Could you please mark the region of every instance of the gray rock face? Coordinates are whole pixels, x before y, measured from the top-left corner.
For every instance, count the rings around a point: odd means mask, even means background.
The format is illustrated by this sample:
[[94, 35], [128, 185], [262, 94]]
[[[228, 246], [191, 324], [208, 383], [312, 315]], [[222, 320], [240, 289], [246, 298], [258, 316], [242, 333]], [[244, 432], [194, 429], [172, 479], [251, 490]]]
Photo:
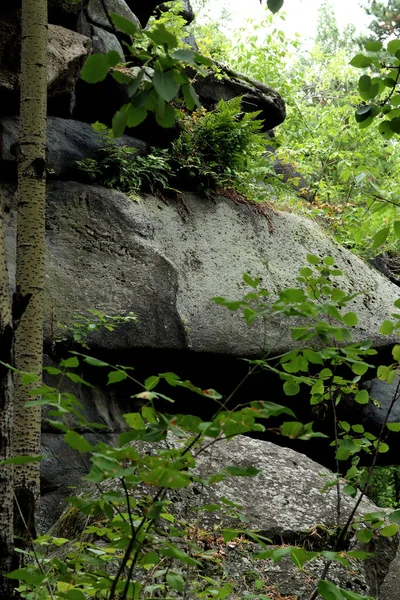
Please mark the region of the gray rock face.
[[[117, 333], [95, 334], [91, 342], [105, 349], [121, 349], [135, 347], [173, 348], [241, 356], [259, 355], [264, 347], [264, 325], [260, 322], [249, 328], [239, 313], [232, 313], [209, 300], [216, 295], [238, 300], [249, 290], [241, 281], [244, 272], [263, 277], [263, 286], [271, 292], [299, 286], [296, 280], [299, 271], [306, 263], [306, 254], [332, 255], [338, 268], [344, 270], [338, 286], [348, 292], [367, 291], [353, 300], [349, 309], [358, 313], [359, 323], [353, 330], [354, 341], [371, 338], [376, 346], [386, 345], [398, 338], [383, 336], [378, 333], [381, 322], [390, 317], [394, 300], [398, 297], [398, 288], [362, 261], [327, 237], [316, 224], [293, 214], [281, 213], [272, 214], [274, 232], [270, 234], [266, 218], [252, 213], [248, 206], [236, 205], [224, 198], [214, 200], [187, 195], [184, 200], [190, 214], [185, 222], [180, 216], [174, 201], [166, 202], [147, 195], [139, 204], [118, 192], [71, 182], [49, 184], [47, 214], [47, 245], [46, 340], [51, 341], [50, 314], [65, 324], [85, 309], [96, 308], [108, 314], [126, 314], [131, 310], [139, 316], [139, 324], [127, 326]], [[280, 314], [267, 319], [266, 349], [275, 354], [293, 347], [289, 327], [293, 324]]]
[[122, 47], [118, 39], [114, 34], [96, 26], [92, 26], [91, 31], [92, 35], [91, 36], [93, 48], [93, 53], [102, 53], [106, 54], [110, 51], [116, 51], [121, 56], [121, 60], [124, 60], [124, 52]]
[[263, 84], [251, 78], [232, 70], [220, 63], [216, 63], [222, 73], [222, 78], [216, 76], [212, 72], [205, 77], [196, 78], [194, 86], [203, 104], [207, 107], [214, 106], [222, 99], [228, 101], [239, 96], [243, 97], [242, 104], [242, 108], [247, 112], [261, 111], [258, 118], [263, 121], [263, 131], [267, 132], [283, 122], [286, 116], [286, 111], [284, 102], [280, 95], [274, 90]]
[[390, 565], [389, 570], [385, 578], [383, 583], [380, 588], [379, 600], [392, 600], [396, 599], [399, 593], [400, 587], [400, 549], [398, 549], [396, 557]]
[[47, 57], [48, 63], [48, 82], [49, 94], [52, 96], [58, 96], [73, 93], [75, 86], [85, 59], [91, 53], [91, 41], [87, 37], [60, 26], [56, 25], [49, 25], [48, 32], [48, 53]]
[[[208, 504], [218, 503], [221, 497], [241, 505], [248, 527], [281, 544], [298, 544], [302, 536], [308, 537], [312, 548], [313, 533], [319, 527], [334, 530], [336, 526], [336, 490], [332, 487], [322, 495], [320, 491], [331, 475], [328, 470], [301, 454], [286, 448], [281, 448], [270, 443], [238, 436], [231, 441], [207, 448], [198, 458], [199, 471], [202, 475], [218, 472], [228, 465], [243, 468], [254, 466], [262, 471], [257, 477], [233, 477], [202, 490], [201, 503]], [[378, 538], [376, 552], [373, 558], [366, 563], [359, 562], [354, 571], [333, 566], [328, 577], [345, 588], [360, 593], [378, 594], [380, 586], [396, 553], [398, 542], [397, 536], [387, 545], [383, 538]], [[294, 574], [294, 579], [287, 580], [291, 567], [289, 561], [272, 565], [268, 573], [270, 581], [277, 586], [281, 594], [299, 594], [307, 599], [315, 584], [300, 573]], [[227, 518], [221, 517], [219, 512], [199, 512], [200, 527], [211, 528], [215, 524], [225, 526], [234, 525]], [[194, 488], [182, 490], [181, 503], [178, 512], [184, 514], [199, 503], [199, 497]], [[341, 523], [344, 524], [354, 504], [355, 500], [342, 495]], [[378, 510], [367, 498], [360, 503], [359, 514]], [[321, 564], [311, 562], [308, 567], [314, 576], [320, 573]], [[367, 549], [353, 542], [352, 549]], [[380, 553], [381, 548], [385, 548], [385, 554]]]
[[[76, 161], [95, 157], [96, 153], [104, 144], [101, 138], [88, 123], [55, 117], [49, 117], [47, 121], [47, 164], [51, 177], [65, 179], [78, 174]], [[0, 120], [0, 159], [5, 167], [4, 172], [9, 178], [15, 176], [16, 170], [15, 158], [10, 151], [11, 145], [17, 142], [18, 128], [18, 117], [7, 117]], [[125, 135], [116, 140], [117, 144], [135, 148], [141, 152], [146, 152], [147, 144], [130, 136]]]
[[[91, 51], [91, 43], [90, 39], [66, 28], [56, 25], [48, 25], [48, 49], [47, 53], [48, 69], [48, 92], [49, 98], [64, 96], [72, 98], [77, 80], [84, 61]], [[14, 114], [18, 112], [17, 92], [19, 88], [19, 28], [15, 21], [16, 15], [14, 14], [13, 18], [0, 20], [0, 99], [2, 106], [2, 115], [9, 113]]]
[[[101, 0], [89, 0], [87, 7], [87, 14], [89, 19], [93, 24], [112, 31], [112, 26], [107, 15], [104, 10]], [[140, 22], [124, 0], [105, 0], [106, 7], [109, 13], [113, 12], [135, 23], [140, 30]]]

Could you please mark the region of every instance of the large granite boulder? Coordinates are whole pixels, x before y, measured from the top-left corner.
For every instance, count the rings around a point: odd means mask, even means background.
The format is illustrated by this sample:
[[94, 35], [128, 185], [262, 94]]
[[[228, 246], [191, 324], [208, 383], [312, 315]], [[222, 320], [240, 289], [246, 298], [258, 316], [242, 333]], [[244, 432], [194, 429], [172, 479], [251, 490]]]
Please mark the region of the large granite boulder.
[[[303, 571], [296, 569], [288, 556], [278, 563], [267, 560], [256, 561], [252, 555], [259, 548], [250, 542], [241, 546], [235, 543], [224, 544], [218, 536], [219, 529], [246, 527], [270, 539], [271, 547], [294, 545], [310, 550], [329, 550], [333, 547], [337, 525], [337, 489], [331, 487], [322, 495], [321, 490], [331, 475], [329, 471], [297, 452], [258, 440], [238, 436], [230, 441], [221, 441], [207, 446], [200, 452], [196, 447], [197, 474], [204, 478], [230, 467], [242, 468], [255, 467], [261, 471], [256, 477], [230, 477], [216, 484], [205, 486], [196, 483], [188, 488], [171, 490], [167, 493], [168, 509], [176, 518], [175, 525], [179, 530], [182, 521], [195, 521], [195, 527], [207, 537], [209, 551], [218, 552], [224, 580], [233, 583], [235, 597], [245, 593], [267, 594], [273, 590], [283, 597], [309, 598], [321, 575], [324, 564], [320, 558], [307, 564]], [[347, 567], [332, 562], [327, 577], [348, 591], [364, 595], [372, 594], [378, 596], [380, 587], [390, 568], [391, 561], [395, 558], [399, 536], [387, 540], [378, 535], [374, 540], [374, 554], [366, 561], [351, 560]], [[84, 524], [78, 517], [72, 524], [67, 512], [55, 526], [54, 533], [58, 536], [79, 535]], [[344, 524], [356, 501], [341, 493], [340, 524]], [[232, 509], [214, 511], [197, 510], [203, 506], [217, 506], [222, 500], [239, 510], [243, 517], [240, 522], [234, 517]], [[377, 512], [376, 506], [364, 497], [356, 514]], [[165, 443], [145, 444], [135, 444], [137, 450], [150, 455], [156, 447], [164, 447]], [[360, 544], [350, 535], [347, 550], [371, 551], [371, 547]], [[120, 480], [107, 480], [101, 487], [105, 493], [120, 486]], [[40, 510], [42, 519], [46, 519], [49, 512], [48, 498], [44, 496]], [[133, 493], [140, 506], [141, 494], [151, 495], [151, 489], [147, 485], [145, 490], [136, 489]], [[83, 493], [96, 498], [98, 491], [94, 486], [82, 486]], [[171, 437], [166, 446], [177, 445], [177, 439]], [[256, 578], [264, 583], [262, 589], [255, 588]], [[252, 572], [252, 578], [245, 577], [250, 567]], [[162, 537], [163, 526], [160, 521], [159, 533]]]
[[[264, 349], [276, 354], [293, 347], [289, 328], [291, 323], [281, 315], [268, 317], [266, 331], [261, 321], [249, 328], [239, 313], [232, 313], [209, 300], [216, 295], [238, 300], [248, 290], [241, 280], [244, 272], [263, 277], [263, 286], [271, 292], [299, 286], [296, 278], [309, 252], [319, 256], [332, 255], [344, 275], [336, 281], [338, 286], [348, 292], [361, 294], [352, 300], [350, 308], [358, 314], [359, 324], [352, 329], [354, 341], [370, 338], [377, 347], [397, 340], [397, 336], [383, 336], [378, 332], [382, 321], [391, 317], [394, 301], [398, 296], [398, 288], [377, 272], [327, 236], [317, 224], [294, 214], [271, 212], [273, 232], [266, 218], [254, 212], [249, 206], [236, 204], [225, 198], [214, 199], [188, 195], [183, 198], [189, 214], [185, 222], [181, 217], [176, 202], [147, 196], [138, 204], [120, 192], [73, 182], [51, 182], [48, 187], [47, 222], [47, 277], [46, 300], [47, 314], [65, 323], [85, 309], [96, 308], [110, 314], [138, 313], [139, 324], [124, 327], [119, 333], [94, 334], [90, 342], [104, 349], [125, 349], [136, 347], [180, 349], [237, 356], [256, 356]], [[45, 324], [46, 340], [51, 341], [50, 317]], [[13, 252], [11, 242], [8, 247], [11, 272], [13, 272]], [[11, 189], [7, 201], [12, 214], [13, 199]]]

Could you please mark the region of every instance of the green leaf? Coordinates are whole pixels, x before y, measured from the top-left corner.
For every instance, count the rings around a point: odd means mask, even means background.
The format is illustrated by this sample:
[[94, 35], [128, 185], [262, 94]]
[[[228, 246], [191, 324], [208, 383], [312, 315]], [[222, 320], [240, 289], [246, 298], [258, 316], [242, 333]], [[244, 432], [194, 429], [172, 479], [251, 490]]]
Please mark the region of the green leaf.
[[129, 35], [134, 35], [138, 32], [138, 28], [135, 23], [124, 17], [111, 11], [109, 15], [116, 28], [125, 33]]
[[[21, 378], [21, 381], [22, 385], [29, 385], [33, 383], [39, 382], [39, 377], [35, 374], [37, 373], [24, 373]], [[16, 371], [18, 374], [18, 370], [11, 368], [13, 367], [7, 367], [9, 368]]]
[[267, 5], [269, 9], [272, 13], [277, 13], [282, 8], [283, 4], [283, 0], [267, 0]]
[[180, 48], [176, 50], [174, 50], [171, 54], [171, 56], [175, 59], [181, 62], [186, 62], [190, 64], [195, 65], [196, 63], [196, 53], [193, 51], [189, 49], [184, 49]]
[[194, 110], [195, 106], [200, 107], [200, 102], [198, 96], [193, 87], [192, 84], [188, 83], [189, 84], [183, 84], [181, 88], [186, 105], [189, 110]]
[[394, 133], [399, 134], [400, 132], [400, 118], [398, 117], [393, 117], [389, 122], [391, 128]]
[[353, 363], [351, 367], [352, 371], [357, 375], [364, 375], [368, 370], [368, 365], [364, 363]]
[[378, 129], [379, 132], [385, 140], [388, 140], [392, 138], [393, 134], [393, 132], [390, 125], [390, 122], [385, 120], [380, 123], [379, 122]]
[[177, 96], [179, 89], [179, 85], [176, 81], [174, 77], [174, 71], [170, 70], [166, 71], [155, 71], [153, 77], [153, 84], [158, 94], [162, 98], [167, 102], [169, 102]]
[[323, 365], [324, 363], [322, 358], [320, 354], [317, 352], [313, 350], [309, 349], [305, 349], [304, 351], [303, 349], [303, 354], [307, 361], [308, 361], [313, 364], [318, 364]]
[[62, 596], [67, 600], [85, 600], [85, 596], [83, 592], [79, 590], [75, 589], [70, 589]]
[[284, 393], [288, 396], [294, 396], [298, 394], [300, 390], [300, 387], [298, 383], [294, 381], [289, 380], [284, 383], [283, 387]]
[[118, 53], [114, 51], [110, 51], [108, 54], [98, 53], [93, 54], [87, 58], [87, 59], [81, 73], [81, 78], [88, 83], [97, 83], [104, 80], [109, 72], [109, 68], [115, 66], [119, 63], [121, 59]]
[[350, 60], [350, 65], [357, 68], [365, 68], [371, 65], [374, 60], [372, 57], [369, 57], [360, 53], [353, 57], [351, 61]]
[[343, 316], [343, 321], [346, 326], [354, 326], [358, 324], [358, 318], [355, 312], [349, 312], [344, 315]]
[[390, 335], [393, 333], [394, 329], [394, 325], [392, 321], [386, 320], [382, 323], [382, 324], [379, 331], [382, 335]]
[[400, 510], [394, 510], [389, 516], [389, 520], [393, 522], [394, 523], [400, 524]]
[[147, 420], [148, 422], [153, 424], [158, 422], [157, 421], [156, 415], [155, 411], [152, 406], [144, 406], [141, 408], [141, 412], [143, 419]]
[[321, 596], [326, 600], [343, 600], [343, 596], [337, 586], [331, 582], [326, 580], [321, 580], [318, 584], [318, 591]]
[[93, 387], [93, 385], [83, 379], [82, 377], [75, 373], [70, 372], [66, 372], [65, 375], [74, 383], [80, 383], [87, 386], [88, 387]]
[[308, 263], [315, 265], [317, 265], [320, 263], [320, 259], [318, 256], [311, 254], [307, 254], [306, 258]]
[[64, 438], [66, 442], [71, 448], [83, 453], [87, 452], [91, 452], [93, 450], [93, 446], [81, 435], [74, 431], [69, 431], [65, 434]]
[[110, 50], [106, 55], [108, 61], [109, 67], [115, 67], [121, 62], [121, 58], [120, 54], [116, 51], [114, 50]]
[[395, 39], [395, 40], [390, 41], [387, 46], [387, 50], [390, 54], [395, 55], [400, 49], [400, 41], [399, 39]]
[[0, 461], [0, 466], [4, 466], [12, 464], [14, 465], [18, 465], [30, 463], [35, 462], [39, 462], [42, 460], [42, 456], [18, 456], [10, 458]]
[[359, 424], [356, 424], [352, 426], [352, 430], [356, 433], [364, 433], [364, 428], [363, 426]]
[[178, 38], [166, 28], [164, 24], [158, 23], [155, 27], [149, 30], [144, 31], [145, 35], [146, 35], [157, 44], [160, 45], [165, 46], [169, 49], [177, 48], [179, 44]]
[[257, 288], [260, 283], [260, 279], [258, 278], [252, 278], [248, 273], [244, 273], [242, 277], [244, 282], [251, 287], [255, 289]]
[[152, 376], [148, 378], [147, 378], [144, 383], [145, 389], [148, 391], [150, 391], [155, 388], [158, 384], [160, 380], [161, 379], [157, 376]]
[[367, 75], [363, 75], [359, 78], [358, 85], [360, 93], [365, 93], [369, 92], [370, 89], [372, 84], [371, 83], [371, 77]]
[[353, 497], [355, 496], [357, 492], [357, 488], [354, 486], [350, 484], [346, 484], [343, 488], [343, 493], [346, 495]]
[[386, 425], [389, 430], [395, 432], [399, 432], [400, 430], [400, 422], [388, 422]]
[[85, 356], [84, 361], [86, 363], [92, 366], [97, 367], [106, 367], [110, 366], [109, 364], [96, 358], [88, 356]]
[[79, 366], [79, 361], [77, 357], [73, 357], [63, 360], [60, 361], [60, 365], [61, 367], [70, 368], [75, 368]]
[[132, 82], [132, 78], [126, 74], [118, 70], [113, 70], [111, 74], [111, 75], [118, 83], [123, 84], [129, 84]]
[[224, 542], [227, 543], [236, 538], [240, 533], [240, 531], [239, 530], [229, 529], [224, 529], [226, 530], [222, 530], [222, 534]]
[[31, 586], [38, 587], [42, 582], [45, 577], [45, 574], [35, 572], [31, 572], [28, 568], [22, 568], [14, 570], [10, 573], [4, 576], [10, 579], [16, 579], [21, 581]]
[[114, 138], [118, 138], [122, 136], [124, 132], [127, 125], [127, 121], [128, 117], [126, 110], [118, 110], [114, 115], [112, 122], [112, 132]]
[[377, 41], [368, 41], [368, 42], [364, 44], [365, 51], [366, 50], [372, 52], [377, 52], [381, 50], [383, 46], [383, 45], [381, 42]]
[[128, 376], [126, 372], [121, 370], [115, 370], [117, 371], [112, 371], [108, 373], [108, 378], [107, 385], [114, 384], [112, 383], [117, 383], [126, 379]]
[[360, 123], [368, 119], [371, 115], [372, 108], [371, 105], [364, 105], [366, 106], [362, 106], [357, 109], [355, 114], [355, 118], [358, 123]]
[[395, 236], [400, 239], [400, 221], [395, 221], [393, 225]]
[[355, 397], [355, 401], [360, 404], [368, 404], [369, 400], [369, 395], [367, 390], [361, 390], [359, 391], [358, 391]]
[[143, 79], [145, 74], [145, 70], [143, 67], [138, 73], [136, 77], [132, 80], [128, 87], [128, 96], [131, 97], [135, 95], [138, 90]]
[[184, 563], [189, 565], [201, 567], [202, 566], [200, 561], [194, 559], [186, 554], [180, 550], [175, 546], [170, 545], [169, 547], [165, 548], [160, 548], [158, 553], [169, 558], [173, 558], [178, 560]]
[[284, 0], [267, 0], [267, 6], [269, 10], [273, 13], [277, 13], [282, 7], [284, 3]]
[[62, 371], [58, 368], [50, 366], [45, 366], [44, 368], [43, 366], [43, 371], [44, 371], [51, 375], [58, 375], [62, 373]]
[[163, 127], [168, 128], [173, 126], [175, 122], [175, 111], [173, 107], [168, 104], [163, 101], [165, 100], [160, 99], [160, 102], [157, 104], [155, 114], [157, 123]]
[[389, 447], [388, 444], [381, 442], [380, 442], [377, 448], [378, 452], [381, 453], [385, 453], [389, 451]]
[[398, 531], [399, 529], [399, 525], [395, 524], [391, 525], [384, 527], [380, 530], [380, 534], [384, 537], [391, 537], [395, 535]]
[[390, 231], [390, 227], [385, 227], [377, 232], [373, 237], [373, 243], [372, 250], [375, 250], [385, 242], [388, 236]]
[[167, 575], [166, 576], [166, 580], [169, 587], [179, 592], [182, 592], [184, 588], [185, 582], [181, 575], [172, 571], [168, 571]]
[[127, 126], [131, 128], [135, 127], [141, 123], [146, 119], [148, 112], [145, 107], [136, 107], [131, 104], [126, 111], [127, 115]]
[[135, 412], [137, 413], [132, 413], [124, 414], [123, 417], [126, 422], [132, 429], [137, 430], [141, 430], [145, 429], [145, 424], [142, 417], [139, 413]]

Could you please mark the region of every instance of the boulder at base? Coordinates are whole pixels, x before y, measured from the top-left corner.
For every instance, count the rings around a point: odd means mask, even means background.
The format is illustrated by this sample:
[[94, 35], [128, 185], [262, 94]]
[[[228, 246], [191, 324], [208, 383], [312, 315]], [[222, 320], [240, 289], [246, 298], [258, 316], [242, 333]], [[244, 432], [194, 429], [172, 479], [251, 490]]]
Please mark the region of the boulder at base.
[[[218, 557], [219, 571], [214, 564], [212, 574], [214, 579], [221, 576], [220, 585], [228, 582], [233, 586], [234, 597], [255, 593], [255, 599], [260, 593], [272, 597], [309, 598], [323, 571], [324, 563], [321, 557], [307, 563], [303, 571], [296, 569], [288, 554], [278, 564], [266, 559], [258, 560], [254, 558], [254, 551], [261, 549], [249, 540], [243, 544], [236, 542], [223, 544], [221, 529], [249, 529], [268, 538], [272, 547], [296, 546], [315, 551], [333, 549], [337, 524], [337, 504], [336, 487], [330, 487], [323, 495], [320, 490], [333, 477], [330, 472], [308, 458], [292, 450], [263, 441], [238, 436], [229, 442], [221, 440], [211, 444], [207, 443], [201, 453], [197, 447], [191, 451], [196, 455], [197, 474], [204, 479], [229, 467], [244, 469], [255, 467], [261, 472], [256, 476], [231, 476], [216, 484], [205, 486], [195, 483], [188, 488], [168, 490], [167, 495], [168, 509], [176, 518], [175, 525], [179, 529], [183, 521], [192, 524], [194, 531], [201, 531], [196, 541], [206, 540], [208, 554]], [[350, 558], [348, 567], [332, 562], [327, 577], [345, 590], [366, 596], [371, 594], [378, 597], [380, 587], [396, 555], [398, 536], [389, 539], [375, 534], [373, 555], [365, 561]], [[76, 514], [72, 523], [71, 512], [67, 511], [54, 526], [53, 535], [78, 537], [87, 520], [87, 515], [82, 519]], [[345, 524], [356, 500], [342, 494], [340, 524]], [[132, 494], [140, 506], [141, 497], [153, 497], [158, 489], [148, 485], [134, 488]], [[371, 552], [371, 546], [360, 544], [352, 534], [346, 550]], [[378, 508], [365, 497], [361, 502], [357, 514], [376, 512]], [[103, 493], [120, 487], [120, 479], [108, 479], [100, 485]], [[135, 443], [136, 449], [147, 455], [154, 452], [155, 444]], [[99, 492], [93, 484], [83, 485], [82, 493], [96, 498]], [[157, 524], [159, 535], [169, 535], [160, 518]], [[170, 437], [166, 445], [178, 446], [177, 438]], [[199, 510], [204, 506], [212, 507], [221, 504], [220, 510]], [[45, 515], [47, 503], [45, 498], [40, 511]], [[240, 520], [235, 517], [237, 510], [243, 516]], [[262, 587], [256, 587], [256, 580], [262, 581]], [[204, 566], [204, 577], [209, 567]], [[181, 440], [178, 447], [186, 446]]]

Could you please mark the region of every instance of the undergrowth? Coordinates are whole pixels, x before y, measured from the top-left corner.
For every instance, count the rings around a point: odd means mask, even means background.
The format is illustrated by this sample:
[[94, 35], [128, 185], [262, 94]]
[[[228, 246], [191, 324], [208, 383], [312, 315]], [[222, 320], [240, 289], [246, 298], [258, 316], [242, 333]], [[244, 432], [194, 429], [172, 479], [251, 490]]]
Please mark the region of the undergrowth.
[[260, 202], [270, 199], [270, 190], [266, 182], [273, 174], [272, 166], [262, 155], [265, 150], [265, 137], [261, 132], [262, 122], [257, 118], [258, 112], [242, 113], [240, 97], [227, 102], [221, 100], [212, 112], [201, 108], [191, 113], [182, 110], [178, 118], [180, 132], [177, 138], [168, 149], [153, 148], [146, 154], [140, 153], [137, 149], [116, 144], [106, 127], [97, 123], [93, 126], [101, 137], [103, 145], [96, 158], [79, 161], [78, 166], [92, 182], [121, 191], [135, 197], [138, 192], [169, 193], [188, 190], [200, 193], [218, 192], [229, 190], [244, 199]]

